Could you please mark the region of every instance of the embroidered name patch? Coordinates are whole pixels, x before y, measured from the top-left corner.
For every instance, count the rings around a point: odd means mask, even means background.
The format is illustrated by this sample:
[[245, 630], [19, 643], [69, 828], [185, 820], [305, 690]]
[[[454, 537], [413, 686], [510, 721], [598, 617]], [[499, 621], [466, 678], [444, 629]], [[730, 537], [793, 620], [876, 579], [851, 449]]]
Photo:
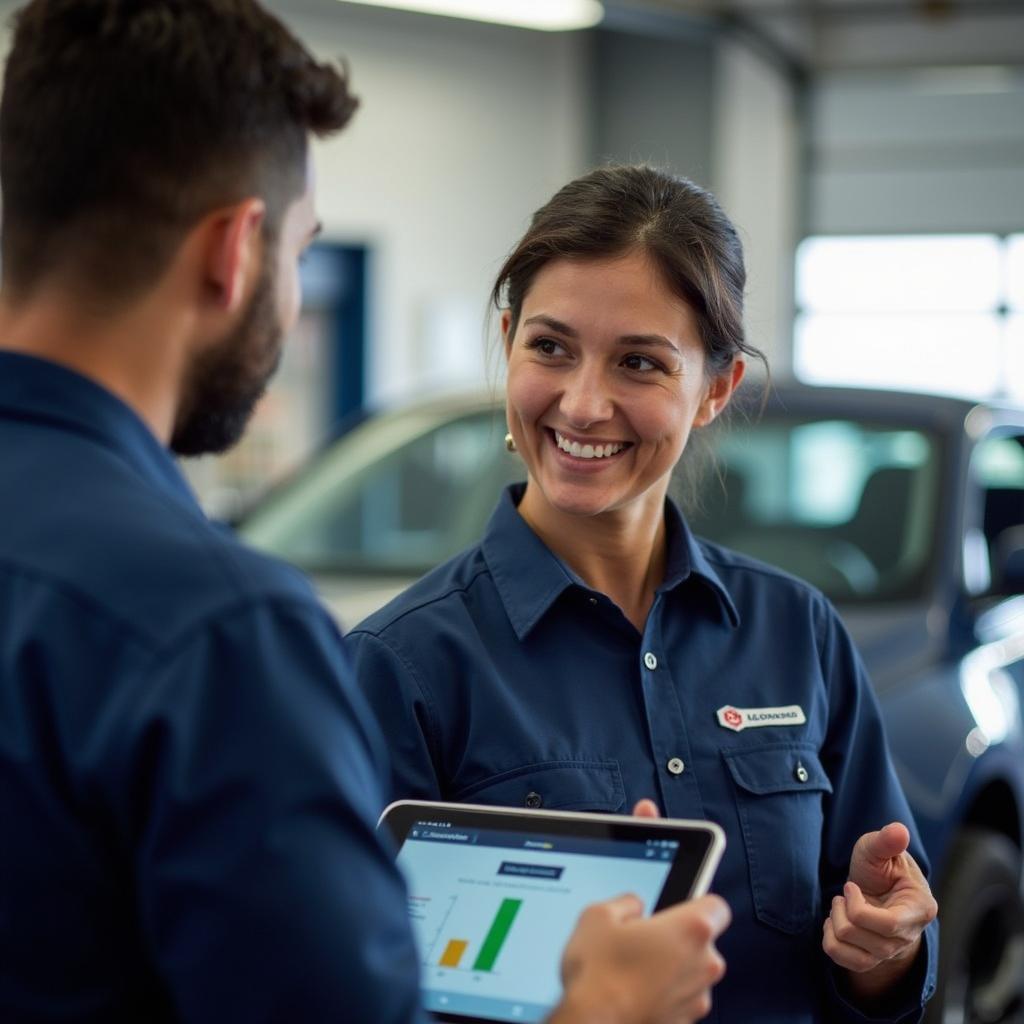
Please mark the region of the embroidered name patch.
[[746, 728], [770, 726], [797, 726], [807, 723], [803, 709], [797, 705], [778, 707], [750, 708], [737, 708], [727, 705], [717, 710], [718, 725], [733, 731], [741, 731]]

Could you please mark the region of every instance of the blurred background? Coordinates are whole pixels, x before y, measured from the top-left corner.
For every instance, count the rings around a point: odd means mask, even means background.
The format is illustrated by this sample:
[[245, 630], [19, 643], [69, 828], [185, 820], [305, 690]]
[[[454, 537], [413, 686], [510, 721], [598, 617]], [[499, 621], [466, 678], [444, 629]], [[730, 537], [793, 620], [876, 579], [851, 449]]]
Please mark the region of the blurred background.
[[396, 9], [433, 6], [426, 0], [382, 6], [336, 0], [267, 0], [270, 7], [323, 57], [347, 60], [362, 107], [349, 129], [314, 151], [324, 238], [304, 267], [306, 312], [245, 442], [226, 458], [191, 464], [188, 469], [210, 511], [229, 515], [288, 472], [361, 410], [442, 391], [493, 388], [499, 368], [488, 365], [487, 298], [494, 274], [536, 208], [567, 180], [603, 161], [651, 161], [711, 187], [742, 233], [748, 261], [748, 332], [768, 354], [774, 376], [818, 383], [870, 385], [1024, 401], [1024, 0], [615, 0], [566, 2], [559, 0], [437, 0], [441, 9], [476, 8], [500, 20], [573, 19], [584, 28], [552, 31]]
[[[773, 374], [814, 382], [911, 388], [981, 397], [1005, 395], [1024, 400], [1024, 0], [605, 0], [599, 23], [575, 30], [547, 31], [334, 0], [270, 0], [270, 6], [324, 57], [345, 58], [363, 105], [349, 130], [315, 150], [324, 239], [305, 266], [306, 314], [245, 444], [227, 458], [189, 468], [211, 510], [226, 515], [292, 468], [358, 410], [437, 391], [493, 385], [496, 368], [488, 366], [485, 316], [492, 277], [534, 210], [568, 179], [603, 161], [652, 161], [713, 189], [744, 236], [749, 272], [747, 331], [769, 356]], [[558, 0], [479, 1], [497, 17], [557, 16]], [[587, 22], [602, 5], [573, 3]]]
[[[1024, 0], [501, 0], [406, 0], [393, 4], [326, 0], [266, 0], [320, 56], [347, 60], [362, 105], [351, 127], [313, 152], [325, 236], [304, 265], [305, 314], [245, 442], [226, 458], [189, 464], [187, 470], [211, 512], [230, 516], [283, 477], [363, 409], [391, 406], [438, 391], [494, 388], [501, 374], [486, 334], [487, 293], [499, 266], [534, 212], [562, 183], [603, 161], [652, 162], [710, 186], [742, 233], [749, 269], [748, 330], [778, 378], [1024, 400]], [[461, 9], [542, 29], [398, 8]]]

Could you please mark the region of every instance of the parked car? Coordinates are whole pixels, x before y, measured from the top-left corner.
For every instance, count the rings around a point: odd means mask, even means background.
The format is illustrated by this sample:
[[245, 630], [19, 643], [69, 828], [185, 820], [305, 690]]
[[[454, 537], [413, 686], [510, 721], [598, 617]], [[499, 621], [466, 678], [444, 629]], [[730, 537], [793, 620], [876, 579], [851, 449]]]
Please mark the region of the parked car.
[[[931, 860], [941, 908], [940, 987], [927, 1013], [930, 1023], [1024, 1021], [1024, 905], [1021, 890], [1024, 789], [1024, 410], [922, 395], [779, 385], [766, 400], [737, 409], [724, 427], [690, 443], [676, 487], [695, 532], [791, 571], [817, 586], [834, 601], [861, 649], [881, 702], [894, 759]], [[479, 538], [502, 485], [523, 476], [522, 464], [503, 450], [503, 413], [493, 398], [448, 398], [374, 416], [340, 439], [247, 517], [239, 527], [246, 538], [308, 570], [343, 622], [353, 625], [428, 569]]]

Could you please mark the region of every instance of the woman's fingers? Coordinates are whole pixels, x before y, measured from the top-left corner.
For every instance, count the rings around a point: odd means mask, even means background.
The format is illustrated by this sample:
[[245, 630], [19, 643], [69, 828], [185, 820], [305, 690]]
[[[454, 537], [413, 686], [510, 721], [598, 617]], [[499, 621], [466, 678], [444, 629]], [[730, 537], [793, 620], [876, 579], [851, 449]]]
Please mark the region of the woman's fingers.
[[870, 959], [869, 963], [861, 957], [856, 957], [858, 963], [866, 964], [862, 969], [867, 969], [898, 955], [912, 943], [917, 936], [906, 936], [900, 933], [893, 915], [889, 915], [890, 920], [879, 921], [877, 915], [886, 916], [885, 911], [876, 911], [872, 923], [881, 925], [881, 932], [851, 920], [849, 904], [843, 896], [836, 896], [833, 902], [829, 919], [837, 943], [863, 954]]

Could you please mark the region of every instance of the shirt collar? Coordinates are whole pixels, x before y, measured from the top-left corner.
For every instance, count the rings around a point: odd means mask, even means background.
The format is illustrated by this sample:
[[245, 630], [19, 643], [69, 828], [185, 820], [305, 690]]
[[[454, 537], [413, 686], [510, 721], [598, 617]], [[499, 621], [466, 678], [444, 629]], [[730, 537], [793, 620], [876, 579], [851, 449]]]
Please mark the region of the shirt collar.
[[724, 616], [733, 628], [739, 625], [739, 615], [731, 595], [723, 582], [708, 560], [703, 547], [694, 536], [675, 502], [667, 498], [665, 508], [667, 548], [665, 579], [658, 592], [675, 589], [688, 580], [698, 581], [710, 589], [717, 599]]
[[120, 399], [92, 380], [54, 362], [25, 354], [0, 351], [0, 416], [27, 421], [45, 422], [80, 435], [86, 435], [117, 454], [148, 482], [189, 505], [198, 512], [199, 507], [194, 495], [171, 455], [136, 413]]
[[[506, 488], [488, 525], [482, 544], [482, 552], [517, 638], [523, 640], [564, 591], [574, 586], [589, 590], [585, 583], [548, 548], [518, 513], [517, 507], [525, 489], [525, 484], [515, 484]], [[665, 579], [658, 593], [673, 590], [688, 581], [700, 581], [715, 593], [725, 617], [733, 627], [738, 625], [739, 617], [731, 597], [686, 524], [678, 508], [671, 500], [666, 500], [667, 551]]]

